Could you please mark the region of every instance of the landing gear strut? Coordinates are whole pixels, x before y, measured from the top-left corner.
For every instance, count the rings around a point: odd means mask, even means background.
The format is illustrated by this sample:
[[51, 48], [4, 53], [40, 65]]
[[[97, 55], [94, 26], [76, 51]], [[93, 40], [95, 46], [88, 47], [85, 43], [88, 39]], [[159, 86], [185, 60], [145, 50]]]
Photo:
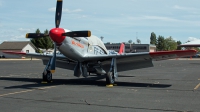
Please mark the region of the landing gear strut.
[[116, 58], [112, 58], [111, 66], [109, 71], [106, 75], [106, 85], [113, 85], [115, 82], [115, 80], [118, 76], [117, 71]]
[[43, 74], [42, 72], [43, 81], [41, 82], [45, 82], [48, 83], [52, 82], [52, 74], [50, 70], [50, 65], [52, 58], [50, 58], [50, 59], [44, 70]]

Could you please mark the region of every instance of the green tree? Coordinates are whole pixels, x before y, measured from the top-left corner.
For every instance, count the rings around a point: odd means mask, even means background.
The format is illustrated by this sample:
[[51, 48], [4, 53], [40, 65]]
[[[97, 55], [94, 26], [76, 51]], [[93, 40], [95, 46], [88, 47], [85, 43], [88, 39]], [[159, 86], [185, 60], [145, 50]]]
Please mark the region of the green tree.
[[[48, 50], [49, 48], [53, 48], [53, 43], [51, 39], [50, 40], [49, 36], [45, 36], [47, 37], [39, 38], [35, 38], [31, 39], [31, 42], [38, 48], [40, 48]], [[47, 29], [43, 32], [46, 34], [50, 33], [49, 32]], [[40, 33], [40, 32], [39, 28], [38, 28], [35, 33]], [[38, 50], [37, 52], [39, 52]]]
[[158, 45], [157, 44], [156, 34], [153, 32], [152, 31], [150, 38], [150, 44]]
[[[36, 52], [40, 52], [38, 48], [40, 48], [41, 45], [39, 45], [40, 41], [39, 43], [40, 39], [41, 38], [32, 38], [30, 41], [35, 45], [37, 49]], [[36, 29], [35, 33], [41, 33], [39, 29]]]
[[131, 44], [132, 44], [132, 40], [129, 40], [128, 43]]
[[[181, 41], [177, 41], [177, 46], [182, 44]], [[181, 50], [181, 47], [177, 47], [177, 50]]]
[[137, 43], [140, 44], [141, 44], [141, 40], [139, 39], [137, 39]]
[[[42, 48], [48, 50], [49, 48], [53, 48], [54, 44], [53, 46], [53, 42], [48, 35], [47, 37], [46, 35], [46, 37], [41, 38], [41, 42]], [[44, 32], [44, 34], [49, 34], [49, 31], [46, 29]]]
[[166, 46], [165, 50], [169, 51], [170, 50], [176, 50], [177, 48], [177, 42], [174, 40], [173, 39], [171, 36], [165, 39]]
[[157, 42], [158, 42], [156, 47], [157, 47], [158, 52], [159, 51], [162, 51], [166, 49], [165, 37], [164, 39], [164, 37], [159, 35], [158, 38]]

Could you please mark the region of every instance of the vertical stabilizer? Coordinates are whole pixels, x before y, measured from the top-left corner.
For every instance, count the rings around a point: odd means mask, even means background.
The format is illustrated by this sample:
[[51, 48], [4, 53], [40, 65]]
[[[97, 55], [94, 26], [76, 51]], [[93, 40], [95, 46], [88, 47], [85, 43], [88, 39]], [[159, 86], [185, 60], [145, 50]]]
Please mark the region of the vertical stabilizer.
[[121, 43], [120, 48], [118, 53], [121, 54], [125, 53], [125, 47], [124, 43]]

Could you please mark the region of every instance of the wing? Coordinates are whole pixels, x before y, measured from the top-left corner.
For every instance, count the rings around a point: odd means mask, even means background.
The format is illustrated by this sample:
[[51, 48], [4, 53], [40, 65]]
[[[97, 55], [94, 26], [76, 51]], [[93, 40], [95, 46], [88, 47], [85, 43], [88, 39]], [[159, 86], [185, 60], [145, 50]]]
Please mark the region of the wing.
[[151, 52], [133, 53], [116, 54], [108, 55], [90, 56], [83, 57], [88, 61], [97, 60], [102, 61], [102, 65], [104, 66], [104, 69], [108, 70], [110, 67], [110, 62], [112, 58], [116, 58], [117, 60], [117, 70], [119, 71], [123, 71], [137, 69], [149, 67], [153, 67], [152, 60], [162, 60], [176, 58], [182, 57], [195, 55], [196, 53], [196, 51], [194, 50], [177, 50], [175, 51], [167, 51], [155, 52]]
[[[3, 53], [15, 55], [20, 55], [24, 56], [31, 57], [39, 59], [42, 59], [44, 65], [46, 65], [51, 57], [54, 55], [52, 54], [48, 54], [34, 53], [30, 53], [18, 52], [8, 51], [4, 51]], [[76, 65], [76, 62], [72, 60], [70, 60], [63, 55], [61, 55], [57, 54], [56, 57], [56, 67], [68, 69], [73, 70], [75, 65]]]
[[173, 51], [166, 51], [154, 52], [150, 52], [150, 57], [151, 55], [152, 59], [159, 60], [170, 59], [183, 57], [192, 56], [196, 55], [197, 51], [195, 50], [177, 50]]
[[[103, 68], [108, 71], [110, 67], [110, 62], [112, 58], [117, 58], [117, 63], [118, 71], [123, 71], [137, 69], [149, 67], [151, 67], [153, 66], [152, 61], [152, 59], [156, 60], [160, 60], [176, 58], [182, 57], [195, 55], [197, 51], [193, 50], [179, 50], [177, 51], [168, 51], [154, 52], [150, 52], [132, 53], [117, 54], [105, 55], [91, 55], [83, 57], [83, 61], [101, 61], [102, 63]], [[57, 67], [69, 69], [73, 70], [75, 65], [76, 65], [76, 62], [72, 60], [70, 60], [63, 55], [57, 55], [56, 58], [57, 58], [56, 65]], [[43, 63], [45, 64], [49, 61], [46, 61], [53, 55], [47, 55], [36, 53], [28, 53], [16, 52], [12, 52], [6, 51], [8, 52], [4, 52], [4, 53], [20, 55], [24, 55], [36, 58], [43, 59]]]
[[[52, 57], [54, 55], [52, 54], [48, 54], [36, 53], [32, 53], [18, 52], [8, 51], [4, 51], [3, 53], [15, 55], [19, 55], [31, 57], [41, 59], [48, 59]], [[61, 55], [57, 55], [56, 57], [60, 59], [67, 59], [65, 56]]]
[[176, 58], [190, 56], [192, 56], [196, 54], [196, 50], [176, 50], [174, 51], [167, 51], [153, 52], [149, 52], [133, 53], [116, 54], [106, 55], [93, 55], [85, 56], [84, 59], [85, 61], [96, 60], [102, 61], [111, 59], [112, 58], [117, 58], [117, 60], [128, 61], [132, 60], [136, 61], [143, 60], [147, 60], [151, 59], [160, 60]]

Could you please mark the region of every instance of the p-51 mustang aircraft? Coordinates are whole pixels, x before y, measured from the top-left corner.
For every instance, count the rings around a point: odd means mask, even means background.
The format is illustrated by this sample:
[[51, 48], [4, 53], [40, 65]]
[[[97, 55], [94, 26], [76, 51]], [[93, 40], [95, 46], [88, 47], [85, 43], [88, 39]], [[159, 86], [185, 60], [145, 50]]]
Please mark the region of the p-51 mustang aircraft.
[[[54, 73], [56, 67], [62, 67], [67, 69], [74, 70], [74, 76], [80, 77], [81, 75], [84, 77], [89, 77], [88, 73], [94, 73], [98, 75], [96, 76], [102, 75], [106, 75], [106, 84], [114, 84], [116, 79], [118, 76], [118, 72], [123, 71], [136, 69], [148, 67], [153, 67], [152, 59], [160, 60], [179, 57], [186, 56], [191, 56], [197, 53], [195, 50], [169, 51], [155, 52], [129, 53], [125, 53], [124, 50], [125, 47], [123, 43], [121, 44], [119, 52], [116, 52], [111, 50], [107, 50], [104, 44], [97, 36], [91, 35], [91, 31], [72, 31], [66, 30], [62, 28], [58, 28], [61, 20], [62, 10], [62, 6], [63, 0], [57, 0], [56, 12], [55, 17], [55, 25], [56, 27], [50, 30], [49, 34], [35, 33], [30, 33], [26, 34], [26, 38], [42, 38], [46, 36], [50, 36], [50, 37], [54, 43], [54, 53], [51, 55], [44, 55], [37, 53], [29, 53], [17, 52], [5, 51], [4, 53], [16, 54], [21, 55], [25, 55], [29, 56], [43, 59], [44, 64], [46, 64], [43, 74], [43, 81], [50, 82], [52, 81], [52, 73]], [[56, 49], [57, 49], [63, 54], [56, 54]], [[47, 59], [49, 59], [47, 63], [46, 62]]]

